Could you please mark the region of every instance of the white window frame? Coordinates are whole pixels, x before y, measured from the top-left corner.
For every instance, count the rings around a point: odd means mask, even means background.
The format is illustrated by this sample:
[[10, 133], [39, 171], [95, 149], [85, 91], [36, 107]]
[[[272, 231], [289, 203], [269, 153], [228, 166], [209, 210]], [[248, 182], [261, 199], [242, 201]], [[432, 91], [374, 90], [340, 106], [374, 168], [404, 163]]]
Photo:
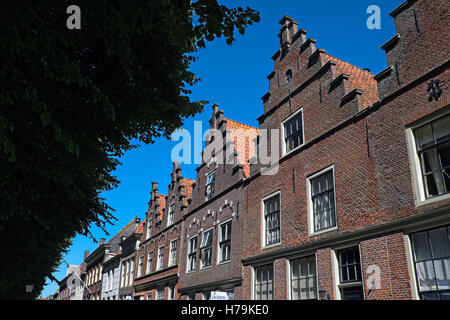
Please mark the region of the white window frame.
[[[276, 300], [275, 297], [275, 270], [274, 261], [266, 261], [252, 266], [252, 282], [251, 299], [253, 300], [257, 300], [256, 297], [256, 282], [257, 278], [256, 273], [256, 269], [261, 267], [265, 267], [271, 265], [272, 267], [272, 300]], [[262, 301], [264, 300], [259, 300]]]
[[416, 143], [416, 139], [414, 135], [414, 130], [417, 128], [427, 124], [444, 116], [448, 115], [449, 111], [448, 108], [444, 108], [433, 114], [425, 117], [407, 126], [405, 134], [406, 134], [408, 150], [409, 154], [409, 159], [414, 191], [416, 206], [421, 206], [436, 202], [445, 200], [450, 199], [450, 193], [437, 196], [426, 199], [426, 195], [425, 188], [422, 176], [422, 171], [420, 161], [418, 155]]
[[[193, 237], [188, 238], [187, 259], [186, 269], [186, 273], [190, 272], [194, 272], [196, 269], [197, 262], [198, 248], [197, 250], [198, 244], [198, 239], [199, 239], [198, 235], [191, 236]], [[191, 262], [190, 259], [190, 254], [191, 256], [194, 252], [191, 251], [191, 240], [195, 238], [197, 238], [196, 243], [196, 247], [192, 249], [196, 250], [195, 251], [195, 261], [194, 268], [192, 269], [190, 269]]]
[[[205, 185], [205, 200], [207, 201], [213, 198], [216, 194], [215, 181], [216, 183], [216, 172], [214, 169], [214, 171], [207, 175]], [[207, 188], [210, 183], [208, 185], [208, 182], [211, 176], [213, 176], [214, 174], [214, 177], [213, 190], [214, 188], [213, 195], [209, 198], [208, 199]]]
[[341, 289], [347, 287], [351, 287], [360, 285], [356, 282], [348, 283], [341, 283], [339, 266], [339, 262], [338, 251], [345, 249], [354, 247], [358, 247], [359, 252], [360, 256], [361, 278], [361, 284], [363, 293], [364, 301], [367, 299], [365, 289], [364, 265], [361, 253], [361, 248], [359, 242], [352, 242], [352, 243], [334, 247], [332, 249], [332, 262], [335, 298], [335, 300], [342, 300]]
[[[303, 108], [303, 107], [296, 111], [284, 120], [281, 123], [281, 134], [282, 156], [285, 156], [291, 153], [305, 145], [304, 115]], [[302, 115], [302, 144], [301, 144], [295, 148], [287, 152], [287, 148], [285, 138], [285, 124], [301, 113]]]
[[[148, 274], [152, 272], [153, 261], [154, 257], [154, 250], [153, 250], [149, 252], [148, 251], [147, 258], [147, 263], [146, 270], [146, 274]], [[151, 263], [149, 263], [150, 259], [150, 257], [152, 258], [151, 261]]]
[[[288, 292], [288, 300], [293, 300], [292, 295], [292, 262], [295, 260], [309, 257], [314, 256], [315, 262], [315, 268], [316, 290], [316, 294], [317, 298], [316, 301], [320, 299], [319, 295], [318, 268], [317, 260], [317, 256], [316, 252], [306, 252], [304, 253], [299, 255], [288, 257], [290, 258], [286, 260], [287, 272], [288, 276], [286, 277], [288, 282], [287, 284]], [[305, 299], [298, 299], [300, 300], [294, 300], [296, 301], [300, 301]]]
[[[169, 262], [168, 266], [172, 266], [176, 265], [177, 259], [178, 243], [178, 239], [179, 238], [175, 239], [170, 242], [169, 255]], [[176, 241], [176, 247], [174, 251], [175, 252], [172, 252], [174, 248], [173, 249], [173, 245]]]
[[[220, 223], [219, 226], [218, 231], [217, 252], [217, 264], [223, 264], [231, 262], [232, 254], [232, 249], [231, 245], [232, 241], [232, 234], [233, 230], [232, 219], [233, 218], [229, 219]], [[231, 225], [230, 247], [230, 257], [228, 260], [222, 261], [221, 260], [222, 253], [222, 249], [220, 245], [222, 234], [222, 226], [228, 223], [232, 224]]]
[[143, 269], [144, 259], [144, 255], [142, 255], [139, 257], [138, 264], [138, 277], [142, 276], [143, 274]]
[[[202, 232], [202, 241], [200, 242], [199, 251], [200, 269], [205, 269], [213, 266], [213, 256], [214, 238], [215, 233], [213, 227], [210, 228]], [[209, 265], [205, 266], [203, 266], [202, 251], [202, 244], [205, 233], [211, 232], [209, 231], [212, 231], [211, 247], [211, 252], [210, 256], [211, 262]]]
[[[156, 296], [156, 300], [164, 300], [164, 294], [165, 288], [163, 287], [161, 288], [157, 288]], [[162, 298], [161, 296], [162, 293]]]
[[156, 269], [157, 271], [163, 269], [164, 261], [164, 252], [165, 246], [163, 245], [159, 246], [158, 249], [157, 264]]
[[[307, 205], [308, 221], [308, 225], [309, 237], [314, 236], [336, 230], [338, 230], [338, 217], [336, 197], [336, 189], [335, 168], [333, 164], [312, 175], [307, 178]], [[334, 192], [333, 191], [334, 197], [335, 210], [334, 210], [336, 225], [332, 227], [315, 232], [314, 228], [314, 209], [312, 201], [311, 181], [318, 177], [326, 173], [332, 169], [332, 173]]]
[[[167, 227], [173, 224], [174, 222], [175, 203], [176, 202], [172, 202], [169, 206], [168, 211]], [[173, 208], [172, 212], [171, 209], [171, 208]]]
[[[266, 249], [274, 247], [279, 246], [282, 244], [282, 197], [281, 190], [278, 190], [266, 196], [261, 199], [261, 219], [262, 223], [261, 246], [262, 249]], [[266, 231], [265, 210], [265, 201], [275, 196], [279, 195], [280, 203], [279, 202], [280, 228], [280, 240], [279, 242], [268, 245], [266, 245]]]

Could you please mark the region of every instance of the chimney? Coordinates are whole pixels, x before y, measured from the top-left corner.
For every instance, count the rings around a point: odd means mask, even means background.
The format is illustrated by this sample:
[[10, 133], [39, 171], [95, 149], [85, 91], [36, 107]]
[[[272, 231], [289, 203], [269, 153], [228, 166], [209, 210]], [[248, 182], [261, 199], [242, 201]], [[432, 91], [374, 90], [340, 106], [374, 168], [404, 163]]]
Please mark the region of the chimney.
[[84, 255], [84, 261], [89, 255], [89, 250], [85, 250]]
[[293, 36], [297, 33], [298, 29], [298, 22], [296, 21], [291, 17], [287, 15], [285, 15], [279, 22], [282, 26], [280, 32], [278, 36], [280, 37], [280, 48], [281, 48], [283, 52], [289, 49], [289, 47], [292, 41]]
[[100, 238], [99, 245], [100, 246], [104, 244], [106, 239], [104, 238]]
[[212, 105], [212, 109], [213, 113], [211, 118], [209, 121], [210, 125], [210, 129], [218, 129], [219, 122], [220, 123], [223, 119], [223, 110], [221, 110], [219, 109], [219, 105], [216, 103]]

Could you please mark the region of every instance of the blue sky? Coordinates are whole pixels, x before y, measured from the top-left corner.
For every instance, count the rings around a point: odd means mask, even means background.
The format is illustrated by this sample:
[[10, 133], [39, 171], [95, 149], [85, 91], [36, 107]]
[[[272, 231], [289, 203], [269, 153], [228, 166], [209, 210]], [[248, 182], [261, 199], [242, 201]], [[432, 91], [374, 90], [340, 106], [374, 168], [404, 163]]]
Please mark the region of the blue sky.
[[[299, 23], [299, 27], [308, 30], [307, 36], [317, 40], [316, 47], [324, 49], [332, 55], [362, 68], [369, 68], [374, 75], [386, 67], [385, 53], [380, 46], [395, 34], [393, 20], [388, 13], [401, 4], [404, 0], [377, 0], [313, 1], [291, 0], [275, 1], [271, 0], [245, 1], [221, 1], [228, 6], [247, 6], [260, 11], [261, 22], [249, 27], [243, 36], [236, 32], [237, 41], [231, 46], [226, 45], [224, 39], [217, 39], [198, 52], [198, 59], [190, 68], [201, 80], [192, 90], [191, 100], [207, 100], [211, 103], [206, 106], [203, 112], [185, 121], [184, 128], [193, 132], [193, 121], [203, 121], [203, 131], [208, 129], [212, 103], [218, 103], [220, 108], [224, 110], [226, 117], [258, 127], [256, 118], [264, 112], [260, 98], [268, 91], [268, 81], [266, 76], [273, 71], [273, 62], [270, 57], [279, 49], [279, 39], [277, 35], [280, 30], [279, 20], [286, 14], [291, 16]], [[125, 154], [121, 159], [122, 164], [114, 173], [121, 182], [118, 188], [103, 194], [108, 204], [116, 210], [115, 215], [118, 220], [112, 225], [107, 226], [109, 236], [93, 225], [91, 231], [97, 239], [104, 237], [108, 239], [136, 216], [144, 219], [150, 195], [151, 181], [159, 181], [159, 192], [166, 194], [172, 168], [171, 150], [178, 142], [172, 142], [164, 138], [159, 138], [151, 145], [144, 145]], [[69, 264], [80, 264], [85, 250], [93, 251], [98, 245], [88, 238], [77, 235], [64, 258]], [[366, 26], [366, 21], [370, 15], [365, 12], [370, 5], [378, 5], [381, 10], [381, 29], [369, 30]], [[182, 165], [182, 175], [188, 178], [196, 179], [196, 164]], [[40, 296], [45, 297], [54, 293], [58, 287], [56, 283], [47, 279], [47, 284]], [[65, 277], [66, 266], [64, 262], [53, 275], [59, 280]]]

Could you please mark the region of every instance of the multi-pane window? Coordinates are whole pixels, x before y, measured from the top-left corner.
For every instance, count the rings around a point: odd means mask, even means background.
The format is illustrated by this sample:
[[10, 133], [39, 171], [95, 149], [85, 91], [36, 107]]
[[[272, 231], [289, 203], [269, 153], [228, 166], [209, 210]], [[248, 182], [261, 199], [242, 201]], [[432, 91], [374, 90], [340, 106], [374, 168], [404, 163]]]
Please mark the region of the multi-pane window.
[[152, 251], [148, 253], [148, 257], [146, 271], [147, 274], [152, 272], [153, 258], [153, 251]]
[[160, 246], [158, 252], [157, 265], [156, 269], [159, 270], [163, 268], [164, 258], [164, 246]]
[[168, 300], [174, 300], [175, 298], [175, 285], [170, 285], [168, 288]]
[[303, 113], [301, 110], [298, 114], [284, 123], [284, 135], [285, 149], [287, 153], [293, 150], [299, 146], [303, 144], [303, 123], [302, 116], [303, 118]]
[[340, 284], [354, 284], [354, 285], [342, 287], [341, 290], [341, 296], [343, 300], [363, 300], [364, 296], [362, 284], [362, 278], [360, 257], [359, 248], [358, 246], [342, 249], [337, 252], [338, 256]]
[[278, 243], [281, 241], [280, 226], [280, 194], [278, 194], [264, 201], [264, 212], [265, 234], [265, 246]]
[[188, 271], [192, 271], [196, 269], [196, 261], [197, 245], [198, 237], [196, 236], [189, 240], [188, 262]]
[[333, 174], [333, 170], [330, 170], [310, 180], [311, 188], [311, 194], [312, 212], [314, 232], [318, 232], [336, 226], [335, 203]]
[[169, 262], [169, 266], [175, 265], [176, 263], [177, 252], [178, 240], [176, 239], [172, 241], [171, 240], [170, 247], [170, 253]]
[[173, 203], [169, 206], [168, 219], [167, 225], [170, 226], [172, 223], [173, 225], [174, 219], [174, 215], [175, 203]]
[[157, 290], [157, 300], [164, 300], [164, 288], [161, 288]]
[[131, 285], [132, 284], [134, 279], [135, 264], [135, 260], [136, 259], [132, 258], [130, 264], [131, 265], [130, 272], [130, 276], [129, 280], [128, 285]]
[[122, 272], [121, 285], [119, 286], [124, 287], [126, 283], [125, 284], [126, 276], [126, 262], [124, 262], [126, 261], [122, 262]]
[[153, 219], [151, 218], [149, 218], [147, 224], [148, 222], [147, 229], [147, 239], [150, 238], [151, 234], [151, 230], [153, 222]]
[[138, 276], [142, 276], [143, 274], [143, 270], [144, 256], [140, 256], [139, 259], [138, 272]]
[[273, 266], [271, 263], [270, 265], [260, 266], [255, 268], [255, 281], [254, 294], [255, 300], [273, 300]]
[[148, 293], [150, 294], [147, 294], [147, 300], [153, 300], [152, 293]]
[[231, 229], [232, 225], [231, 221], [221, 224], [220, 229], [219, 250], [219, 262], [223, 262], [228, 261], [230, 260], [231, 246]]
[[127, 269], [126, 279], [125, 286], [128, 286], [130, 282], [130, 268], [131, 270], [130, 264], [130, 260], [127, 260], [127, 264], [126, 271]]
[[208, 176], [206, 182], [205, 187], [206, 185], [206, 196], [207, 200], [211, 199], [214, 195], [215, 187], [215, 172], [214, 172]]
[[450, 300], [450, 225], [442, 227], [415, 233], [411, 235], [411, 239], [413, 251], [417, 282], [420, 298], [424, 300]]
[[420, 163], [426, 198], [445, 194], [450, 192], [450, 114], [431, 122], [414, 130], [417, 150]]
[[212, 253], [213, 233], [213, 229], [211, 229], [203, 233], [202, 240], [200, 247], [200, 256], [202, 268], [206, 267], [211, 265], [212, 261]]
[[291, 296], [293, 300], [317, 299], [317, 288], [316, 271], [315, 256], [309, 256], [307, 257], [300, 258], [291, 261]]

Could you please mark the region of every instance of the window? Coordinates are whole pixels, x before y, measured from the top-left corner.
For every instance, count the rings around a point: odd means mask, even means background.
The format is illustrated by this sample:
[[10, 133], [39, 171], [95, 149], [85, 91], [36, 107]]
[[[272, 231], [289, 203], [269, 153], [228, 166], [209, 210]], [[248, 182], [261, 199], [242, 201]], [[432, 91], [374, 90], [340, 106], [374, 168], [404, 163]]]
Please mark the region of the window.
[[164, 300], [164, 288], [161, 288], [157, 290], [157, 300]]
[[146, 271], [147, 274], [152, 272], [153, 258], [153, 251], [152, 251], [148, 253], [148, 257]]
[[291, 261], [291, 299], [296, 300], [317, 299], [317, 290], [316, 269], [315, 256], [309, 256], [302, 258], [296, 259]]
[[160, 246], [158, 252], [157, 265], [156, 269], [159, 270], [163, 268], [164, 260], [164, 246]]
[[170, 246], [170, 253], [169, 266], [172, 266], [176, 264], [177, 252], [177, 248], [178, 242], [176, 238], [175, 240], [171, 241]]
[[211, 298], [211, 292], [209, 291], [205, 291], [207, 292], [203, 292], [203, 300], [210, 300]]
[[225, 262], [230, 260], [231, 246], [231, 231], [232, 221], [228, 221], [220, 226], [220, 230], [219, 249], [219, 262]]
[[210, 230], [203, 233], [202, 240], [200, 247], [200, 256], [202, 268], [207, 267], [211, 265], [212, 255], [213, 230], [214, 229], [210, 229]]
[[152, 293], [148, 293], [150, 294], [147, 294], [147, 300], [153, 300]]
[[364, 296], [362, 284], [361, 264], [360, 259], [359, 246], [354, 247], [342, 249], [337, 252], [338, 254], [339, 274], [340, 284], [346, 286], [341, 286], [341, 298], [344, 300], [364, 300]]
[[255, 268], [255, 281], [254, 294], [255, 300], [273, 300], [273, 266], [271, 263], [270, 265], [260, 266]]
[[124, 262], [126, 261], [122, 262], [122, 274], [121, 283], [121, 287], [124, 287], [126, 282], [125, 283], [126, 275], [126, 262]]
[[264, 206], [263, 204], [264, 209], [265, 241], [264, 245], [266, 246], [274, 244], [281, 242], [280, 229], [280, 195], [279, 193], [273, 196], [268, 199], [264, 200]]
[[450, 300], [450, 226], [445, 226], [439, 228], [418, 232], [411, 235], [411, 239], [414, 256], [414, 260], [417, 284], [421, 300]]
[[428, 198], [445, 194], [450, 193], [450, 114], [445, 116], [431, 122], [414, 130], [416, 146], [424, 187], [425, 197]]
[[188, 297], [189, 300], [195, 300], [195, 293], [191, 294], [189, 294]]
[[292, 116], [287, 119], [282, 123], [283, 135], [283, 154], [286, 154], [304, 144], [304, 140], [303, 135], [303, 109], [301, 109]]
[[130, 260], [127, 260], [127, 264], [126, 271], [127, 269], [126, 279], [125, 286], [128, 286], [129, 285], [130, 271], [131, 267], [130, 269]]
[[169, 206], [168, 219], [167, 226], [171, 226], [169, 225], [173, 224], [174, 220], [174, 213], [175, 203], [173, 203]]
[[196, 259], [197, 245], [198, 237], [196, 236], [189, 240], [188, 263], [188, 271], [192, 271], [196, 269]]
[[214, 172], [207, 177], [206, 186], [206, 200], [207, 200], [211, 199], [214, 195], [215, 187], [215, 172]]
[[335, 200], [333, 169], [331, 169], [324, 173], [319, 173], [319, 175], [309, 179], [310, 183], [311, 203], [312, 215], [311, 220], [313, 232], [318, 232], [335, 227], [336, 227]]
[[140, 256], [139, 258], [138, 273], [138, 277], [143, 275], [143, 270], [144, 256]]
[[[135, 264], [135, 260], [136, 259], [132, 258], [130, 263], [131, 267], [130, 272], [130, 276], [129, 280], [128, 285], [131, 285], [132, 284], [134, 279]], [[143, 256], [142, 257], [143, 259]]]
[[174, 300], [175, 298], [175, 285], [173, 284], [168, 287], [169, 292], [168, 293], [168, 300]]
[[114, 280], [113, 274], [113, 270], [110, 270], [108, 276], [109, 290], [112, 290], [113, 288], [113, 278]]
[[151, 218], [148, 219], [147, 232], [147, 239], [150, 238], [151, 234], [151, 230], [153, 222], [153, 219]]

